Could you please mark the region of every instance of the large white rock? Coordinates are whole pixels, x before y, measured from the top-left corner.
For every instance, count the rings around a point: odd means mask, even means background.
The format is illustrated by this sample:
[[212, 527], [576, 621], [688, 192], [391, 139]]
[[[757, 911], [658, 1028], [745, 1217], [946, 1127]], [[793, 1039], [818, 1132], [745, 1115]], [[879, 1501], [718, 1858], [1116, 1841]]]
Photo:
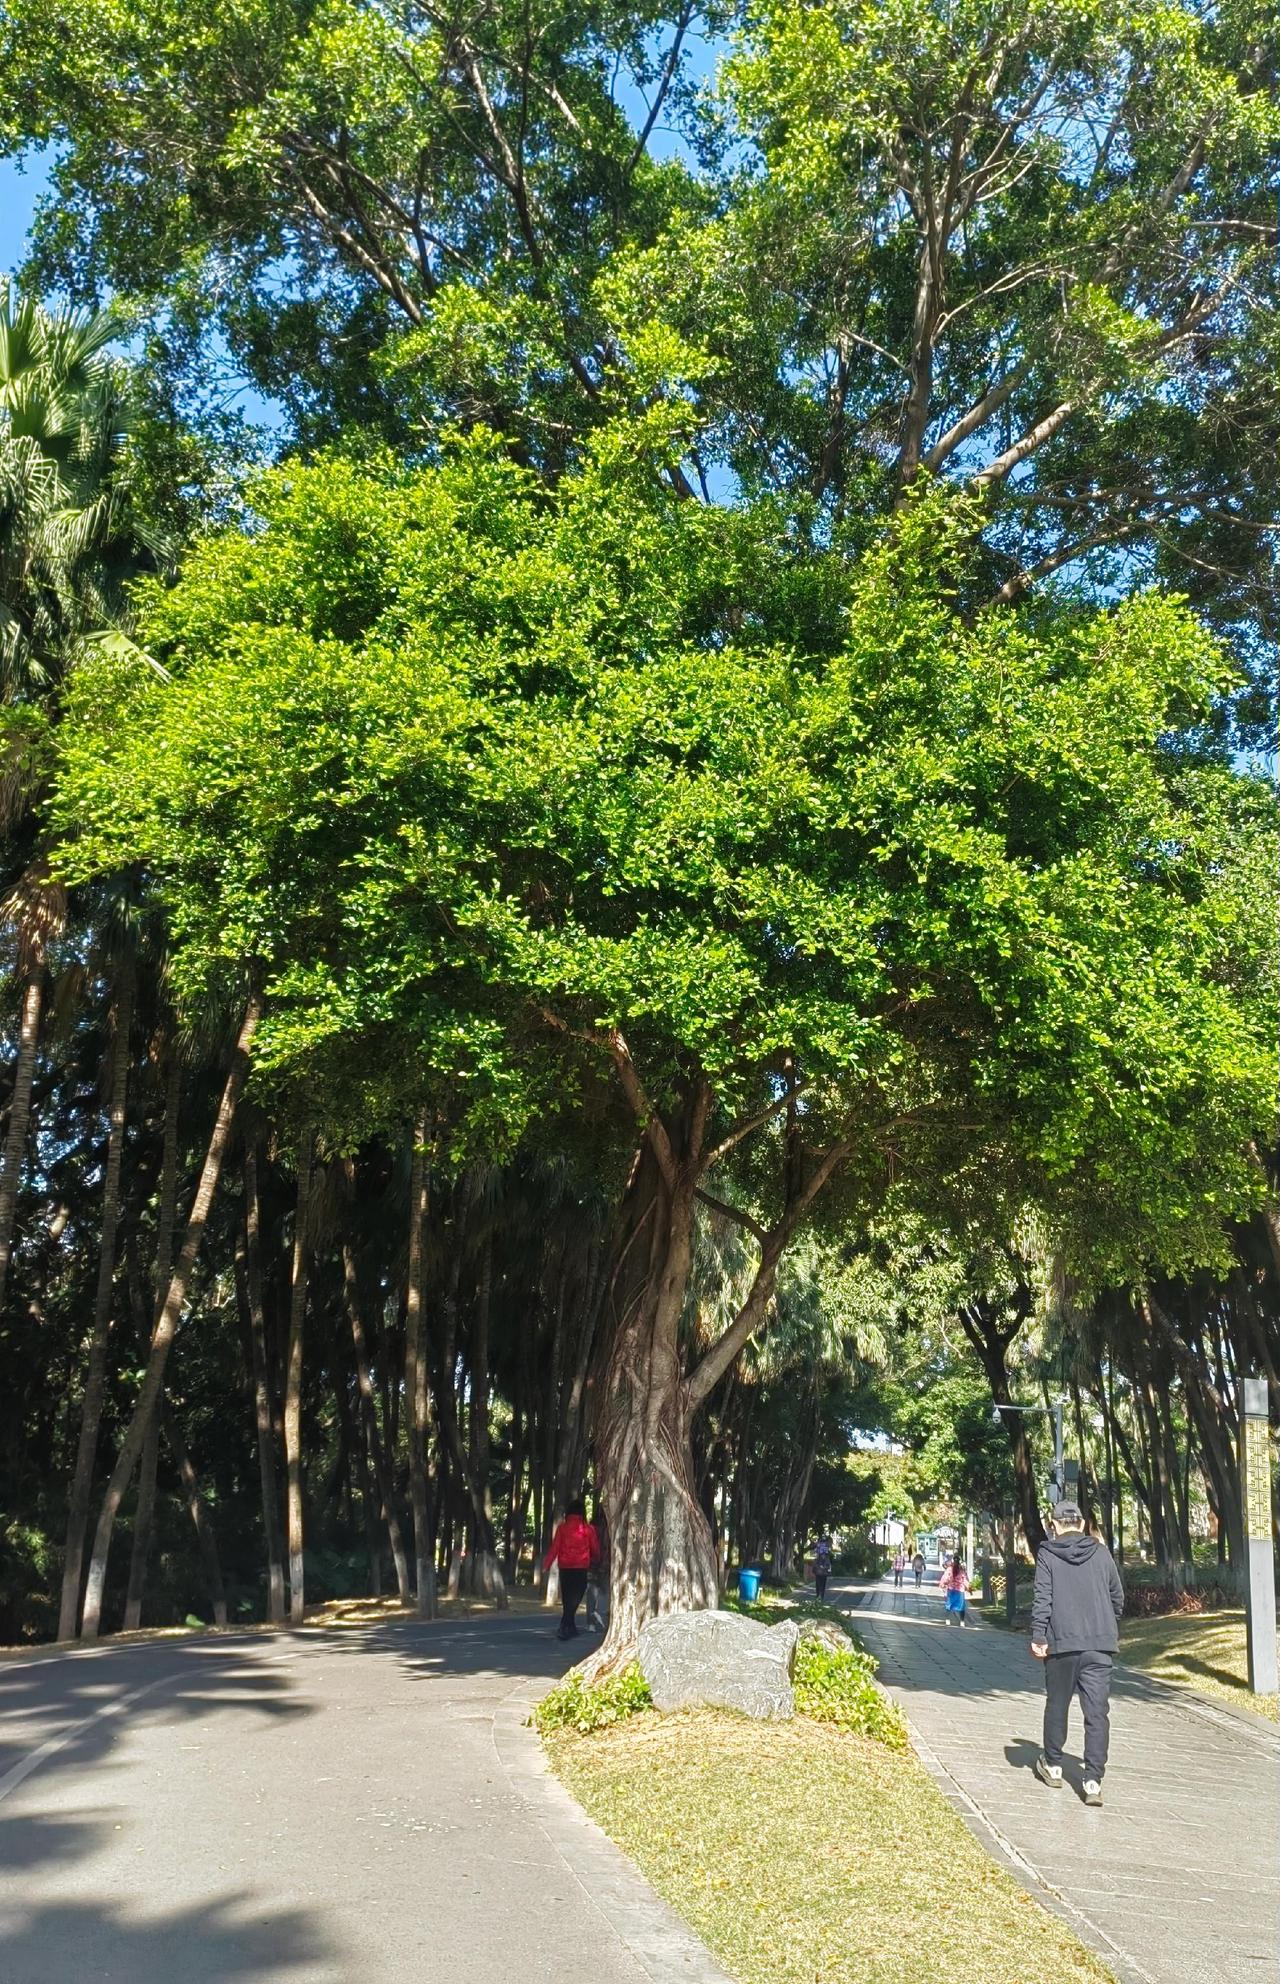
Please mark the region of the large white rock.
[[645, 1624], [639, 1637], [637, 1658], [657, 1708], [664, 1710], [703, 1705], [735, 1709], [759, 1719], [778, 1719], [793, 1716], [792, 1664], [799, 1631], [792, 1620], [770, 1628], [734, 1613], [707, 1610], [671, 1614]]

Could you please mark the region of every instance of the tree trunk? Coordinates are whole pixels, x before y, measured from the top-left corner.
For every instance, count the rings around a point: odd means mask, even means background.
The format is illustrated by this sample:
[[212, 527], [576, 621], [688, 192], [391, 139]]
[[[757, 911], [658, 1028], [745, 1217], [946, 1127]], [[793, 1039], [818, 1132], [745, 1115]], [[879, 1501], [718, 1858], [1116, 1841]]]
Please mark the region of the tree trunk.
[[285, 1616], [284, 1576], [277, 1469], [276, 1429], [269, 1377], [262, 1273], [261, 1208], [256, 1147], [249, 1147], [244, 1156], [244, 1234], [237, 1248], [237, 1278], [246, 1312], [251, 1351], [255, 1409], [255, 1426], [268, 1579], [268, 1619], [274, 1625], [283, 1624]]
[[379, 1532], [379, 1516], [382, 1505], [381, 1497], [376, 1495], [368, 1435], [368, 1424], [361, 1404], [360, 1413], [360, 1429], [361, 1437], [358, 1460], [360, 1495], [366, 1542], [370, 1597], [380, 1599], [383, 1593], [381, 1544]]
[[57, 1638], [64, 1641], [75, 1637], [78, 1623], [83, 1560], [106, 1380], [121, 1199], [120, 1188], [126, 1117], [135, 972], [134, 960], [128, 956], [122, 961], [117, 982], [108, 1092], [109, 1119], [99, 1262], [78, 1445], [72, 1478]]
[[314, 1169], [314, 1136], [309, 1128], [304, 1132], [300, 1148], [284, 1405], [284, 1436], [286, 1471], [287, 1531], [291, 1622], [296, 1626], [304, 1623], [305, 1593], [303, 1479], [301, 1416], [304, 1340], [308, 1285], [310, 1208]]
[[410, 1214], [405, 1343], [406, 1401], [409, 1423], [410, 1489], [414, 1526], [417, 1616], [431, 1619], [436, 1613], [435, 1573], [429, 1518], [427, 1464], [428, 1403], [424, 1305], [424, 1245], [428, 1195], [425, 1148], [428, 1127], [424, 1117], [415, 1125], [410, 1184]]
[[[168, 1042], [169, 1063], [166, 1084], [152, 1326], [160, 1310], [172, 1271], [178, 1187], [179, 1126], [181, 1095], [181, 1065], [172, 1035]], [[154, 1410], [148, 1421], [141, 1454], [124, 1622], [125, 1630], [136, 1630], [141, 1626], [142, 1608], [153, 1534], [159, 1442], [159, 1414]]]
[[155, 1325], [142, 1389], [107, 1487], [96, 1530], [84, 1604], [83, 1636], [97, 1639], [110, 1545], [116, 1516], [141, 1452], [148, 1420], [158, 1407], [167, 1359], [199, 1253], [243, 1087], [249, 1071], [251, 1045], [261, 1012], [261, 1001], [255, 992], [248, 1001], [199, 1179], [183, 1243], [162, 1310]]
[[18, 1192], [27, 1142], [45, 977], [43, 945], [34, 946], [23, 1001], [6, 1140], [0, 1171], [0, 1309], [4, 1302], [15, 1231]]
[[360, 1311], [357, 1272], [354, 1252], [348, 1240], [343, 1247], [345, 1299], [352, 1333], [362, 1420], [368, 1457], [372, 1464], [392, 1552], [399, 1597], [402, 1603], [410, 1603], [411, 1589], [406, 1551], [395, 1498], [394, 1484], [379, 1430], [376, 1396], [369, 1365], [367, 1342]]
[[493, 1599], [500, 1610], [509, 1606], [505, 1582], [497, 1554], [490, 1476], [491, 1454], [489, 1423], [490, 1399], [490, 1325], [492, 1290], [492, 1240], [487, 1234], [482, 1245], [471, 1346], [471, 1399], [469, 1433], [469, 1471], [473, 1481], [472, 1496], [474, 1507], [469, 1587], [475, 1595]]
[[203, 1496], [200, 1491], [198, 1477], [172, 1408], [162, 1403], [164, 1430], [176, 1463], [194, 1525], [211, 1598], [215, 1624], [224, 1628], [228, 1624], [226, 1600], [214, 1527]]
[[[1037, 1554], [1045, 1538], [1032, 1457], [1021, 1413], [1008, 1412], [1000, 1414], [1010, 1445], [1019, 1510], [1025, 1535], [1033, 1554]], [[978, 1353], [986, 1372], [994, 1405], [1012, 1404], [1006, 1361], [1007, 1348], [1017, 1331], [1003, 1332], [986, 1314], [981, 1304], [973, 1304], [961, 1317], [966, 1334]]]
[[124, 1631], [138, 1631], [142, 1623], [142, 1610], [154, 1531], [160, 1429], [158, 1413], [152, 1413], [147, 1426], [140, 1457], [139, 1474], [124, 1621]]
[[715, 1545], [711, 1527], [696, 1497], [689, 1432], [692, 1407], [680, 1360], [679, 1329], [692, 1257], [694, 1204], [693, 1185], [681, 1179], [674, 1192], [667, 1185], [646, 1140], [623, 1206], [615, 1267], [607, 1297], [605, 1354], [595, 1392], [594, 1450], [600, 1490], [609, 1525], [611, 1598], [608, 1633], [591, 1669], [602, 1671], [627, 1654], [647, 1620], [674, 1611], [713, 1608], [718, 1600]]

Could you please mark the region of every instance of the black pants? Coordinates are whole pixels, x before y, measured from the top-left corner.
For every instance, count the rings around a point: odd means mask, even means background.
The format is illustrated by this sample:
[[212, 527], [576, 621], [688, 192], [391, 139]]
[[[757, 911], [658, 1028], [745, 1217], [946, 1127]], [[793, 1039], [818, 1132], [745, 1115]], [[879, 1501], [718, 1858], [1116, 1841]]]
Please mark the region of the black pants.
[[1072, 1697], [1079, 1694], [1085, 1724], [1085, 1763], [1087, 1776], [1101, 1781], [1107, 1763], [1109, 1744], [1109, 1699], [1113, 1662], [1109, 1653], [1086, 1651], [1050, 1655], [1045, 1662], [1046, 1698], [1043, 1737], [1044, 1756], [1051, 1765], [1062, 1766]]
[[560, 1637], [568, 1639], [576, 1634], [575, 1614], [584, 1597], [590, 1573], [585, 1569], [566, 1569], [562, 1566], [560, 1570], [560, 1590], [562, 1605], [562, 1617], [559, 1631]]
[[815, 1580], [816, 1596], [819, 1601], [824, 1600], [829, 1575], [827, 1571], [815, 1571]]
[[920, 1589], [922, 1585], [923, 1572], [918, 1570], [914, 1572], [914, 1579], [916, 1588]]
[[904, 1574], [902, 1569], [895, 1567], [894, 1574], [894, 1581], [895, 1587], [902, 1587]]

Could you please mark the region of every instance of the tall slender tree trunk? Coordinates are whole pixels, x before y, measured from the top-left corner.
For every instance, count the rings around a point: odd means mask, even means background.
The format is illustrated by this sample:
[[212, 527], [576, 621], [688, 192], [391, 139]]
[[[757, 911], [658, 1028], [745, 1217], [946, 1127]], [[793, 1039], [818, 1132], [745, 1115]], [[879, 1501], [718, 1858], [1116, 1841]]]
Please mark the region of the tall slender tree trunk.
[[161, 1410], [165, 1434], [176, 1463], [193, 1522], [210, 1595], [216, 1625], [225, 1627], [228, 1621], [226, 1600], [214, 1527], [205, 1499], [200, 1490], [198, 1477], [172, 1407], [162, 1401]]
[[268, 1579], [268, 1619], [274, 1625], [285, 1622], [285, 1588], [277, 1465], [276, 1427], [269, 1376], [263, 1292], [260, 1189], [257, 1148], [251, 1145], [244, 1156], [244, 1234], [237, 1264], [247, 1318], [251, 1350], [255, 1408], [255, 1425]]
[[96, 1530], [85, 1595], [83, 1636], [95, 1640], [98, 1634], [111, 1539], [119, 1508], [138, 1461], [150, 1416], [156, 1411], [162, 1388], [166, 1363], [200, 1250], [234, 1122], [237, 1106], [249, 1071], [251, 1043], [261, 1014], [261, 1000], [255, 991], [249, 998], [204, 1160], [182, 1246], [169, 1289], [153, 1333], [143, 1385], [105, 1494]]
[[368, 1458], [372, 1465], [391, 1547], [400, 1601], [407, 1604], [412, 1596], [405, 1544], [396, 1504], [394, 1482], [378, 1426], [377, 1399], [370, 1369], [367, 1341], [360, 1308], [357, 1268], [353, 1249], [348, 1240], [343, 1247], [345, 1299], [352, 1334], [362, 1421]]
[[304, 1340], [308, 1285], [310, 1212], [314, 1167], [314, 1134], [308, 1128], [303, 1135], [300, 1149], [284, 1405], [284, 1436], [286, 1471], [287, 1527], [291, 1623], [302, 1625], [305, 1609], [303, 1474], [301, 1418]]
[[492, 1298], [492, 1242], [486, 1234], [481, 1251], [471, 1343], [471, 1391], [468, 1464], [472, 1483], [473, 1518], [470, 1570], [471, 1588], [477, 1595], [493, 1599], [500, 1610], [508, 1607], [505, 1577], [498, 1559], [491, 1489], [491, 1442], [489, 1421], [491, 1400], [490, 1333]]
[[60, 1641], [74, 1638], [78, 1624], [83, 1562], [106, 1381], [121, 1200], [120, 1189], [127, 1106], [131, 1030], [136, 972], [135, 960], [129, 955], [122, 960], [116, 985], [114, 1019], [108, 1083], [108, 1133], [99, 1260], [78, 1445], [71, 1482], [58, 1631]]
[[424, 1305], [424, 1248], [428, 1195], [425, 1149], [429, 1127], [424, 1117], [415, 1126], [411, 1167], [405, 1345], [406, 1401], [409, 1424], [410, 1488], [414, 1527], [417, 1615], [423, 1619], [436, 1616], [435, 1573], [429, 1515], [427, 1465], [428, 1400]]
[[[181, 1096], [181, 1064], [172, 1033], [167, 1044], [168, 1057], [162, 1149], [152, 1327], [159, 1313], [172, 1272], [178, 1189], [179, 1127]], [[153, 1411], [147, 1425], [141, 1453], [124, 1621], [125, 1631], [139, 1629], [153, 1535], [159, 1444], [159, 1410]]]
[[[1113, 1555], [1117, 1552], [1115, 1517], [1115, 1509], [1119, 1487], [1116, 1477], [1115, 1458], [1110, 1419], [1106, 1407], [1106, 1380], [1100, 1358], [1097, 1364], [1097, 1395], [1102, 1405], [1104, 1448], [1104, 1461], [1107, 1483], [1103, 1504], [1106, 1544]], [[1124, 1561], [1121, 1548], [1119, 1561]]]
[[26, 1149], [45, 980], [44, 946], [40, 943], [32, 946], [22, 1005], [14, 1077], [5, 1145], [0, 1167], [0, 1308], [4, 1302], [15, 1231], [18, 1192]]
[[[1010, 1446], [1019, 1510], [1025, 1535], [1033, 1554], [1038, 1554], [1045, 1537], [1032, 1455], [1021, 1413], [1008, 1412], [1000, 1414]], [[1013, 1403], [1006, 1359], [1007, 1350], [1018, 1329], [1001, 1329], [979, 1304], [973, 1304], [961, 1315], [962, 1324], [985, 1368], [994, 1404], [999, 1406]]]

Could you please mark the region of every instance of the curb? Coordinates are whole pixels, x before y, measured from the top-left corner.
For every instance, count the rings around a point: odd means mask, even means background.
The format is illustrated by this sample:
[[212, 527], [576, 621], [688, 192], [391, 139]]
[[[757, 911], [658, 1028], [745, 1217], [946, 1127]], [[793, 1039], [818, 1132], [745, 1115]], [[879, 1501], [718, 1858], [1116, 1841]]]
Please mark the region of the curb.
[[897, 1704], [907, 1724], [913, 1751], [967, 1827], [998, 1863], [1044, 1907], [1064, 1921], [1085, 1945], [1108, 1964], [1122, 1984], [1156, 1984], [1156, 1980], [1126, 1951], [1110, 1939], [1088, 1916], [1074, 1906], [1004, 1834], [983, 1807], [965, 1790], [925, 1740], [899, 1700]]
[[600, 1918], [602, 1931], [622, 1946], [649, 1984], [734, 1984], [705, 1947], [608, 1836], [592, 1821], [550, 1770], [536, 1732], [527, 1725], [527, 1717], [545, 1684], [520, 1682], [495, 1708], [490, 1729], [496, 1757], [512, 1788]]
[[1249, 1710], [1218, 1700], [1192, 1688], [1164, 1681], [1124, 1662], [1121, 1656], [1116, 1659], [1116, 1672], [1124, 1690], [1177, 1712], [1215, 1723], [1253, 1746], [1280, 1758], [1280, 1729], [1267, 1718]]

